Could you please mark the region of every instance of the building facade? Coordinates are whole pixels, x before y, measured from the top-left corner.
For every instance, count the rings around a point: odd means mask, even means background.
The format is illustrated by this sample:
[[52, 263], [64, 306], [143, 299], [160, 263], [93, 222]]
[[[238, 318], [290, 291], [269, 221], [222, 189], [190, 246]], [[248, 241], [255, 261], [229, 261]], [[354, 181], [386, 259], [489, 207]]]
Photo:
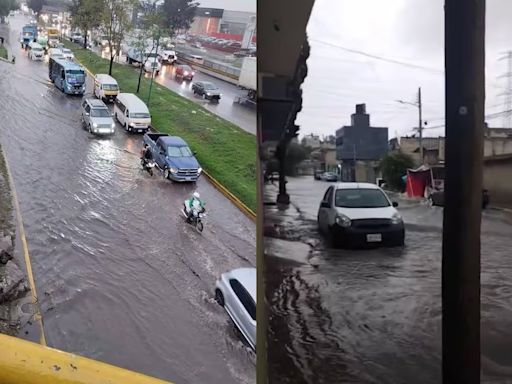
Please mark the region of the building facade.
[[336, 131], [336, 156], [341, 166], [341, 180], [346, 181], [375, 182], [378, 172], [378, 166], [381, 159], [388, 151], [388, 127], [374, 127], [370, 125], [370, 115], [366, 113], [366, 108], [365, 104], [357, 104], [355, 113], [351, 115], [351, 126], [344, 126]]
[[196, 10], [196, 14], [188, 32], [195, 35], [207, 35], [220, 32], [221, 21], [224, 13], [224, 9], [210, 8], [205, 8], [197, 7]]

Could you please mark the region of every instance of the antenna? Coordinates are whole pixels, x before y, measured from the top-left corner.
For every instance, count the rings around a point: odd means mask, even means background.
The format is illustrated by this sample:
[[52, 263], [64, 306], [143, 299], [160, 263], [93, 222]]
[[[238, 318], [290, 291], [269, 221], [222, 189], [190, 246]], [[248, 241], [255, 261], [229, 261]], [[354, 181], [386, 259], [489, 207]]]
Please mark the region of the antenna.
[[[506, 91], [499, 95], [505, 96], [504, 107], [504, 111], [510, 111], [512, 108], [512, 51], [507, 51], [498, 61], [507, 60], [507, 72], [498, 78], [507, 78], [507, 82]], [[510, 112], [503, 115], [503, 127], [508, 128], [512, 127], [512, 115]]]

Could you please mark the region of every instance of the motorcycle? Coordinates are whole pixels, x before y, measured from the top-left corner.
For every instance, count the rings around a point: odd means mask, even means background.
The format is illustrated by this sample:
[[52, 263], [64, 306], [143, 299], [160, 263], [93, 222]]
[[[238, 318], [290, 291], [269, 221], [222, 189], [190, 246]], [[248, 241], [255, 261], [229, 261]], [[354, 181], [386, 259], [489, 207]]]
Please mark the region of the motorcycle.
[[182, 211], [187, 223], [193, 225], [196, 229], [198, 232], [202, 232], [204, 228], [203, 222], [202, 220], [205, 216], [205, 210], [203, 207], [202, 209], [192, 208], [192, 215], [190, 219], [189, 216], [187, 212], [187, 208], [188, 200], [184, 203]]
[[149, 159], [141, 158], [141, 165], [143, 169], [144, 170], [146, 170], [152, 177], [154, 173], [153, 170], [155, 168], [156, 164], [154, 160]]

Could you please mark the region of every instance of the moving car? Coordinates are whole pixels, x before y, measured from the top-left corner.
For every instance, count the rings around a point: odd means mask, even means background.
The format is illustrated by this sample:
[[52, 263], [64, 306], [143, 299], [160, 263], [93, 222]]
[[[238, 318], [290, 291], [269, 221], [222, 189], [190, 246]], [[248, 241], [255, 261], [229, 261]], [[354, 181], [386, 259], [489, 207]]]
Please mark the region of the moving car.
[[50, 58], [57, 59], [64, 58], [64, 54], [62, 50], [58, 48], [51, 48], [48, 50], [48, 54]]
[[73, 60], [74, 59], [74, 55], [72, 51], [71, 50], [66, 48], [63, 48], [61, 49], [64, 57], [69, 60]]
[[43, 60], [44, 56], [44, 50], [42, 46], [39, 43], [35, 42], [31, 42], [28, 47], [29, 52], [28, 53], [28, 57], [32, 60]]
[[151, 117], [149, 111], [145, 103], [134, 94], [130, 93], [118, 93], [114, 106], [114, 116], [119, 121], [126, 131], [137, 132], [141, 133], [147, 131], [151, 124]]
[[119, 87], [117, 82], [114, 78], [107, 74], [97, 74], [94, 79], [94, 95], [99, 99], [103, 100], [107, 100], [111, 102], [115, 101], [116, 98], [119, 92]]
[[77, 43], [84, 38], [82, 36], [80, 33], [76, 32], [75, 32], [71, 34], [70, 39], [73, 42]]
[[81, 119], [83, 124], [88, 130], [91, 133], [99, 135], [111, 135], [115, 133], [115, 123], [109, 110], [103, 101], [93, 98], [86, 98], [82, 101], [81, 108]]
[[318, 212], [318, 224], [320, 232], [329, 235], [336, 245], [357, 246], [380, 245], [400, 246], [404, 245], [405, 235], [404, 221], [396, 209], [398, 203], [392, 202], [381, 188], [374, 184], [366, 183], [338, 183], [328, 188], [321, 202]]
[[177, 60], [177, 56], [174, 50], [171, 50], [167, 49], [160, 52], [159, 55], [163, 63], [174, 64]]
[[154, 134], [146, 133], [143, 139], [144, 143], [148, 145], [155, 161], [157, 165], [164, 172], [164, 178], [179, 182], [193, 182], [197, 181], [201, 174], [202, 170], [195, 156], [185, 141], [179, 137], [174, 136], [170, 136], [166, 134]]
[[256, 349], [256, 268], [239, 268], [223, 274], [216, 282], [215, 297], [217, 303], [223, 307], [231, 318], [244, 337], [253, 349]]
[[193, 70], [189, 65], [183, 65], [185, 64], [176, 66], [175, 78], [179, 79], [191, 81], [192, 81], [195, 74]]
[[321, 177], [322, 180], [332, 182], [338, 181], [338, 176], [336, 173], [330, 172], [324, 172]]
[[[444, 207], [444, 192], [445, 191], [441, 190], [440, 191], [436, 191], [430, 194], [429, 198], [429, 203], [434, 206], [439, 206]], [[483, 189], [482, 192], [482, 209], [486, 209], [490, 202], [490, 197], [487, 189]]]
[[218, 102], [220, 100], [221, 96], [220, 90], [217, 86], [210, 82], [205, 82], [201, 81], [193, 84], [192, 87], [193, 94], [197, 94], [203, 97], [203, 99], [214, 100]]

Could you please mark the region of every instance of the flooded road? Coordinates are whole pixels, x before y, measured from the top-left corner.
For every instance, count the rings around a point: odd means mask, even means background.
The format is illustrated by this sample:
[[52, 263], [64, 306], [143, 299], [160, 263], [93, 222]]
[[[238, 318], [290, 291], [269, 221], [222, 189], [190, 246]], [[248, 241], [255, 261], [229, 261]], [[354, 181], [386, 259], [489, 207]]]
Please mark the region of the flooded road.
[[215, 279], [222, 273], [235, 267], [255, 265], [255, 225], [203, 178], [196, 185], [206, 203], [208, 211], [204, 232], [199, 234], [180, 217], [180, 206], [194, 189], [194, 185], [173, 184], [157, 174], [153, 178], [140, 170], [138, 152], [142, 144], [142, 136], [125, 134], [118, 125], [116, 135], [107, 139], [96, 138], [83, 130], [79, 121], [79, 98], [66, 96], [48, 82], [46, 63], [29, 61], [17, 43], [18, 31], [25, 20], [22, 16], [11, 19], [10, 37], [16, 58], [15, 66], [0, 62], [0, 140], [8, 158], [18, 194], [34, 271], [48, 345], [178, 383], [255, 383], [255, 357], [240, 340], [226, 314], [212, 299]]
[[[405, 200], [399, 200], [399, 210], [406, 223], [406, 245], [403, 249], [395, 248], [355, 251], [331, 249], [317, 233], [316, 224], [317, 209], [328, 183], [307, 178], [289, 178], [288, 189], [294, 206], [280, 212], [274, 205], [266, 208], [266, 220], [274, 224], [274, 234], [266, 242], [268, 276], [267, 297], [270, 303], [269, 354], [272, 383], [430, 383], [441, 383], [441, 266], [442, 208], [428, 206]], [[482, 230], [482, 383], [512, 383], [512, 330], [512, 263], [510, 256], [512, 217], [498, 211], [488, 210], [483, 213]], [[267, 201], [275, 201], [275, 188], [267, 187]]]

